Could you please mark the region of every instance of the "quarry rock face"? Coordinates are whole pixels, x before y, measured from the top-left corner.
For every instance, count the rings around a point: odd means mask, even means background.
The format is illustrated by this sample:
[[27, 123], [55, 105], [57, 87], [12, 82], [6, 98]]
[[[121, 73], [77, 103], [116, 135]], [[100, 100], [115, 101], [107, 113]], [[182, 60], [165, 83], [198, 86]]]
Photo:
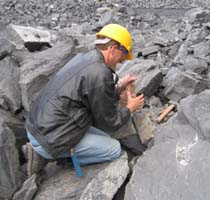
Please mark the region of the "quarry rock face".
[[[117, 0], [95, 1], [44, 1], [39, 0], [21, 1], [9, 1], [0, 1], [0, 146], [0, 199], [28, 200], [33, 199], [64, 199], [136, 200], [140, 199], [151, 200], [181, 199], [185, 200], [196, 199], [208, 200], [209, 195], [209, 156], [209, 128], [210, 69], [210, 19], [209, 2], [202, 0], [188, 1], [184, 0], [176, 1], [167, 0], [149, 1], [144, 0], [138, 1]], [[124, 150], [124, 144], [128, 144], [130, 148], [126, 148], [121, 157], [113, 162], [87, 166], [82, 167], [86, 175], [81, 178], [76, 177], [75, 172], [72, 166], [62, 167], [54, 163], [49, 163], [45, 169], [46, 174], [39, 175], [35, 174], [31, 177], [26, 177], [26, 160], [22, 151], [22, 147], [27, 141], [26, 132], [24, 126], [25, 120], [33, 102], [52, 76], [79, 52], [85, 52], [94, 48], [95, 33], [108, 23], [118, 23], [128, 28], [132, 36], [133, 42], [132, 52], [135, 58], [120, 64], [116, 67], [116, 73], [121, 77], [127, 74], [133, 74], [137, 76], [135, 83], [135, 91], [137, 95], [144, 93], [145, 102], [143, 106], [133, 114], [128, 123], [112, 135], [120, 141]], [[156, 119], [173, 103], [174, 109], [160, 122]], [[132, 147], [139, 144], [143, 145], [136, 149]]]

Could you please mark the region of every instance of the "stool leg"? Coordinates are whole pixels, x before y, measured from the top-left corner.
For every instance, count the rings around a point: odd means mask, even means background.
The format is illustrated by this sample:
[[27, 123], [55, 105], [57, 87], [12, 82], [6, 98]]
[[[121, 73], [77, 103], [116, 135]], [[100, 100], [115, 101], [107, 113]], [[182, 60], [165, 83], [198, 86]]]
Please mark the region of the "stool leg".
[[77, 178], [78, 177], [82, 177], [83, 176], [83, 172], [82, 171], [77, 157], [75, 153], [74, 154], [74, 149], [73, 148], [70, 150], [72, 162], [76, 173]]

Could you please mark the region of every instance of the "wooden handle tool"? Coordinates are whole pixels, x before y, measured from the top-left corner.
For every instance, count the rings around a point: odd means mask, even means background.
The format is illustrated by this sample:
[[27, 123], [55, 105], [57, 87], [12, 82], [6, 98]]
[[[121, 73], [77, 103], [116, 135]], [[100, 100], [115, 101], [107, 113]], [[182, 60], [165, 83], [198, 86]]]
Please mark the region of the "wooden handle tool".
[[176, 105], [174, 104], [169, 105], [167, 108], [166, 107], [163, 111], [162, 113], [161, 111], [161, 113], [157, 119], [157, 122], [160, 123], [170, 112], [174, 109]]

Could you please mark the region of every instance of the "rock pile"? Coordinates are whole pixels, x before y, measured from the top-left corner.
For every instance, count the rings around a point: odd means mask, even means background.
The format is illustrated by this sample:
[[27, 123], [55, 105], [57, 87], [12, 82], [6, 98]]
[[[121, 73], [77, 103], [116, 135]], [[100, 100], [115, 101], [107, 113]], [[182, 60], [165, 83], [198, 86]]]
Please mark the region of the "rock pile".
[[[72, 1], [64, 0], [29, 0], [31, 1], [24, 0], [20, 1], [16, 0], [0, 0], [0, 22], [7, 23], [13, 23], [18, 25], [43, 26], [47, 27], [51, 29], [57, 29], [67, 27], [71, 27], [72, 23], [81, 23], [88, 22], [93, 23], [100, 21], [102, 15], [110, 18], [112, 11], [120, 13], [115, 19], [121, 18], [120, 15], [126, 16], [127, 19], [123, 20], [129, 21], [130, 17], [137, 16], [139, 13], [139, 8], [145, 8], [140, 11], [145, 13], [144, 10], [146, 8], [151, 9], [150, 12], [153, 12], [152, 8], [160, 9], [167, 8], [170, 10], [166, 11], [170, 16], [172, 11], [175, 14], [182, 12], [183, 9], [187, 9], [197, 7], [209, 8], [209, 1], [203, 0], [136, 0], [103, 0], [105, 1], [97, 0], [91, 0], [87, 1], [83, 0]], [[161, 10], [161, 12], [165, 10]]]
[[[120, 4], [116, 1], [91, 1], [85, 2], [77, 1], [71, 4], [66, 1], [25, 1], [0, 1], [0, 20], [5, 23], [1, 25], [0, 38], [1, 47], [0, 52], [0, 153], [0, 199], [67, 199], [99, 199], [103, 200], [120, 199], [132, 200], [143, 199], [198, 199], [207, 200], [209, 195], [209, 160], [210, 103], [210, 10], [205, 8], [179, 9], [191, 7], [187, 2], [181, 8], [182, 1], [170, 5], [168, 1], [160, 1], [164, 7], [179, 8], [178, 13], [169, 15], [169, 9], [162, 9], [144, 10], [137, 7], [157, 7], [156, 3], [152, 4], [152, 1], [131, 1], [132, 6], [128, 6], [128, 1], [124, 1]], [[122, 76], [128, 73], [134, 74], [138, 76], [135, 89], [137, 94], [144, 92], [146, 100], [144, 107], [132, 116], [132, 121], [116, 133], [117, 138], [125, 133], [134, 134], [138, 133], [143, 144], [148, 147], [144, 154], [135, 158], [136, 162], [131, 162], [128, 166], [128, 158], [125, 152], [115, 162], [84, 167], [85, 177], [81, 179], [75, 177], [72, 167], [65, 169], [58, 166], [54, 163], [47, 166], [44, 182], [40, 182], [40, 177], [35, 175], [27, 179], [25, 175], [25, 160], [21, 149], [27, 140], [24, 128], [24, 122], [31, 105], [41, 90], [53, 74], [79, 52], [91, 49], [95, 37], [95, 33], [101, 26], [112, 22], [116, 22], [128, 27], [133, 37], [133, 52], [136, 59], [120, 64], [117, 68], [117, 73]], [[158, 113], [170, 104], [176, 105], [176, 109], [163, 119], [163, 125], [157, 122]], [[125, 198], [123, 189], [118, 191], [122, 194], [114, 196], [123, 183], [129, 181], [125, 190]], [[132, 176], [129, 172], [129, 166], [134, 164]], [[206, 1], [199, 1], [200, 5], [207, 6]], [[198, 1], [192, 2], [195, 6]], [[26, 18], [30, 13], [31, 17]]]

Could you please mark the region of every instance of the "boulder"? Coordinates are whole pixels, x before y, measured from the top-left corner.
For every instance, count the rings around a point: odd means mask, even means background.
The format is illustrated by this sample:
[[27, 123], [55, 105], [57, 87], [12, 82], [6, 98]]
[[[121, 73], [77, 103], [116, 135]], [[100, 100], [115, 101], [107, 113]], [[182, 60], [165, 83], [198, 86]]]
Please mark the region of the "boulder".
[[134, 167], [131, 179], [126, 188], [125, 200], [134, 200], [143, 199], [148, 200], [152, 199], [163, 200], [176, 200], [174, 199], [186, 200], [197, 199], [208, 200], [210, 193], [208, 187], [210, 183], [210, 168], [208, 160], [210, 159], [209, 131], [210, 129], [210, 106], [209, 102], [210, 94], [210, 90], [207, 90], [198, 95], [192, 95], [184, 99], [180, 102], [180, 106], [178, 110], [178, 114], [171, 120], [159, 127], [155, 132], [154, 145], [151, 149], [145, 152], [143, 156], [138, 159], [137, 163]]
[[49, 167], [50, 172], [53, 176], [49, 177], [46, 181], [42, 183], [34, 199], [35, 200], [44, 200], [49, 199], [53, 200], [60, 199], [68, 199], [68, 198], [77, 200], [90, 199], [111, 200], [118, 189], [124, 181], [129, 171], [128, 163], [127, 158], [127, 154], [124, 152], [121, 157], [114, 161], [109, 163], [98, 164], [86, 166], [81, 166], [84, 173], [84, 177], [76, 177], [74, 170], [71, 168], [64, 169], [60, 169], [55, 167], [50, 169]]
[[196, 73], [200, 75], [205, 74], [206, 71], [208, 71], [208, 63], [203, 60], [190, 55], [188, 55], [182, 60], [180, 60], [181, 67], [180, 65], [179, 68], [180, 69], [183, 71], [187, 71], [189, 70]]
[[0, 60], [4, 59], [5, 57], [11, 55], [14, 49], [15, 49], [15, 45], [12, 44], [12, 43], [5, 39], [2, 39], [0, 35], [0, 47], [1, 45], [0, 54]]
[[153, 46], [148, 46], [141, 49], [141, 52], [144, 57], [148, 55], [153, 54], [158, 52], [160, 47], [157, 45], [151, 45]]
[[164, 88], [163, 93], [168, 99], [173, 100], [177, 102], [183, 98], [184, 98], [192, 94], [196, 94], [201, 92], [205, 90], [207, 87], [206, 83], [198, 74], [190, 72], [191, 71], [186, 72], [183, 72], [178, 69], [173, 67], [167, 74], [164, 78], [162, 84]]
[[128, 62], [123, 65], [117, 72], [119, 75], [121, 77], [127, 74], [132, 74], [137, 76], [137, 80], [135, 82], [135, 89], [136, 93], [144, 93], [145, 96], [150, 97], [154, 95], [157, 91], [161, 83], [163, 78], [162, 73], [158, 67], [156, 66], [156, 62], [152, 60], [145, 60], [141, 59], [137, 60], [137, 59], [132, 62]]
[[14, 195], [12, 199], [15, 200], [32, 200], [34, 196], [38, 189], [37, 183], [36, 182], [37, 176], [38, 175], [34, 174], [24, 182], [20, 190], [17, 191]]
[[28, 26], [22, 26], [11, 24], [7, 27], [8, 36], [6, 37], [15, 45], [17, 49], [22, 49], [26, 47], [30, 51], [40, 50], [43, 47], [41, 46], [46, 46], [50, 47], [60, 43], [63, 40], [59, 37], [58, 32], [50, 30], [38, 28], [36, 28]]
[[18, 52], [22, 54], [16, 55], [18, 58], [20, 62], [21, 68], [21, 74], [19, 83], [21, 90], [22, 100], [22, 104], [25, 110], [29, 111], [30, 108], [32, 103], [38, 95], [40, 91], [45, 85], [53, 74], [57, 71], [69, 61], [74, 55], [74, 46], [70, 40], [70, 44], [69, 42], [65, 42], [65, 44], [62, 43], [56, 46], [40, 52], [23, 54], [24, 53]]
[[150, 97], [154, 95], [157, 92], [160, 85], [162, 81], [163, 77], [162, 73], [158, 67], [153, 67], [155, 68], [151, 68], [146, 71], [143, 71], [140, 75], [139, 73], [138, 78], [136, 82], [136, 89], [135, 89], [137, 94], [143, 93], [145, 96]]
[[0, 80], [0, 97], [1, 101], [0, 105], [3, 109], [8, 110], [9, 110], [14, 113], [16, 113], [21, 107], [21, 92], [18, 83], [20, 75], [20, 69], [16, 61], [13, 59], [9, 57], [5, 57], [4, 59], [0, 61], [0, 67], [1, 71]]
[[209, 45], [210, 47], [210, 42], [209, 40], [205, 41], [205, 40], [197, 44], [193, 45], [194, 56], [197, 58], [198, 58], [209, 63], [210, 63], [210, 50]]

